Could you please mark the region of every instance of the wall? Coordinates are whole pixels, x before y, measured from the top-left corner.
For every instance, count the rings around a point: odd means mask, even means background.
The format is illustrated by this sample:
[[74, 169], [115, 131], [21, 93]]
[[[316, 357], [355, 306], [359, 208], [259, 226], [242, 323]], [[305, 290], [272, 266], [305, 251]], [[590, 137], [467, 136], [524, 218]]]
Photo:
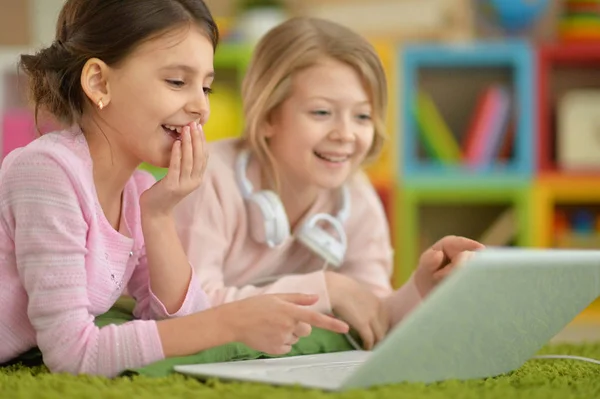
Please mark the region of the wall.
[[[32, 23], [31, 28], [32, 40], [31, 45], [35, 47], [42, 45], [47, 45], [51, 43], [54, 38], [56, 21], [60, 10], [65, 1], [66, 0], [28, 0], [32, 2], [32, 7], [30, 13]], [[15, 0], [19, 2], [23, 0]]]

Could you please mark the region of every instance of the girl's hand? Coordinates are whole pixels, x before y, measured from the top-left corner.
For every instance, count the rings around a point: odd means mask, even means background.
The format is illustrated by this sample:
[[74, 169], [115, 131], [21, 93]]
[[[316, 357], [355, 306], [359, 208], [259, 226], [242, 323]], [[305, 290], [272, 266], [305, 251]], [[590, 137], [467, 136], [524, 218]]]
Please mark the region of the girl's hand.
[[233, 332], [235, 341], [243, 343], [253, 349], [273, 355], [282, 355], [288, 353], [301, 337], [309, 336], [313, 326], [339, 333], [347, 333], [349, 326], [344, 322], [305, 307], [315, 304], [318, 299], [316, 295], [294, 294], [266, 294], [247, 298], [222, 305], [213, 309], [222, 313], [222, 319], [226, 324], [226, 328]]
[[174, 142], [172, 150], [170, 163], [167, 175], [143, 193], [140, 199], [140, 205], [143, 213], [157, 216], [168, 216], [176, 205], [186, 196], [200, 186], [207, 163], [208, 156], [205, 137], [199, 124], [193, 122], [183, 128], [181, 139]]
[[415, 274], [415, 282], [422, 297], [425, 297], [431, 290], [460, 264], [470, 252], [485, 248], [484, 245], [468, 238], [456, 236], [446, 236], [437, 242], [430, 248], [421, 255]]
[[355, 280], [349, 277], [339, 273], [328, 271], [325, 276], [328, 291], [333, 311], [340, 319], [348, 323], [351, 327], [357, 331], [361, 338], [364, 350], [372, 350], [375, 345], [384, 339], [390, 327], [390, 318], [385, 305], [381, 299], [376, 296], [370, 291]]

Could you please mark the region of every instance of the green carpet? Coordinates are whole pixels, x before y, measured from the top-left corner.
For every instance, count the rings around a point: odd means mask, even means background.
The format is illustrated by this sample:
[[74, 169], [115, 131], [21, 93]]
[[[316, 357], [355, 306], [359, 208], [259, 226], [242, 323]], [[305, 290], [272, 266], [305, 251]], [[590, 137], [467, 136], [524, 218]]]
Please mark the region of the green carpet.
[[[111, 379], [97, 377], [50, 374], [43, 366], [30, 368], [18, 366], [13, 366], [0, 370], [0, 398], [55, 398], [59, 399], [80, 398], [91, 399], [95, 398], [128, 399], [137, 397], [150, 398], [272, 398], [299, 398], [304, 395], [314, 398], [325, 397], [356, 398], [408, 398], [412, 399], [431, 398], [545, 398], [600, 398], [600, 366], [571, 360], [531, 360], [520, 369], [508, 375], [489, 379], [463, 382], [448, 381], [427, 386], [423, 384], [401, 384], [374, 389], [333, 394], [299, 388], [281, 388], [258, 384], [240, 383], [229, 383], [214, 381], [204, 383], [177, 374], [156, 378], [141, 375]], [[562, 345], [544, 348], [543, 353], [561, 353], [600, 358], [600, 344]]]
[[[253, 398], [268, 399], [299, 398], [303, 395], [308, 395], [312, 398], [325, 397], [356, 398], [408, 398], [412, 399], [461, 398], [600, 398], [600, 365], [571, 360], [531, 360], [518, 370], [507, 375], [485, 380], [463, 381], [448, 381], [429, 385], [419, 384], [401, 384], [373, 389], [333, 394], [299, 388], [284, 388], [258, 384], [210, 381], [205, 383], [172, 372], [173, 364], [249, 359], [267, 357], [240, 344], [233, 343], [187, 357], [168, 359], [137, 370], [129, 370], [126, 375], [115, 379], [49, 373], [45, 367], [36, 365], [41, 363], [40, 352], [34, 349], [16, 360], [32, 366], [25, 366], [21, 363], [6, 367], [0, 367], [0, 398], [55, 398], [60, 399], [83, 398], [87, 399], [100, 398], [118, 399], [147, 398]], [[292, 350], [291, 355], [311, 354], [351, 349], [344, 337], [315, 328], [310, 337], [303, 338]], [[558, 345], [545, 347], [540, 353], [564, 354], [575, 355], [600, 359], [600, 336], [598, 343], [581, 345]], [[132, 301], [123, 298], [110, 311], [96, 319], [96, 325], [119, 324], [131, 319]]]

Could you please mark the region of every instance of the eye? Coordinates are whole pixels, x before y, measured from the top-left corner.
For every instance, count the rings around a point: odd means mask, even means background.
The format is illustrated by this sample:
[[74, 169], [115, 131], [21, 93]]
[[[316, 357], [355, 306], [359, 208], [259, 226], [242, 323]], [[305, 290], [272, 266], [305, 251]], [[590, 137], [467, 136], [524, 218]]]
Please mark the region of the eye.
[[361, 120], [371, 120], [371, 115], [366, 113], [361, 113], [363, 114], [358, 114], [357, 117]]
[[313, 110], [315, 111], [311, 111], [311, 114], [318, 116], [325, 116], [330, 114], [330, 112], [326, 110]]
[[180, 88], [184, 86], [185, 82], [181, 80], [175, 80], [167, 79], [166, 82], [170, 85], [174, 87]]
[[206, 95], [209, 95], [213, 93], [213, 89], [209, 87], [204, 87], [203, 90]]

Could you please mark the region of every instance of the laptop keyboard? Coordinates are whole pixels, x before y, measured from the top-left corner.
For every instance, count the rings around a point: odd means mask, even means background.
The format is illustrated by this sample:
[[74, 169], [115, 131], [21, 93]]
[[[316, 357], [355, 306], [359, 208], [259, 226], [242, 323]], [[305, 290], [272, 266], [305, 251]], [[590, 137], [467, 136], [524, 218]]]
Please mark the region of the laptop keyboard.
[[292, 374], [296, 378], [307, 379], [315, 379], [341, 382], [357, 368], [363, 363], [361, 362], [342, 362], [344, 363], [321, 364], [299, 366], [295, 367], [284, 368], [269, 373], [272, 374], [288, 375]]

